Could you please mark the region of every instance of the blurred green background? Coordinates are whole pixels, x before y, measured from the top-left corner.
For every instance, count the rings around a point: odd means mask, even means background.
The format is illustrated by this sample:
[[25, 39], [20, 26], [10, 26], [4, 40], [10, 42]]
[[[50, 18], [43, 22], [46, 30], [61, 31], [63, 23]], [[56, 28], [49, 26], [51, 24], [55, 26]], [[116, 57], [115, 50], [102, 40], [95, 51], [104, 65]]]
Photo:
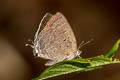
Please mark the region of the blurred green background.
[[[39, 24], [44, 14], [48, 12], [54, 14], [59, 11], [59, 12], [63, 13], [68, 20], [70, 24], [71, 25], [77, 39], [78, 45], [83, 40], [87, 41], [91, 39], [92, 38], [94, 39], [91, 43], [87, 45], [82, 48], [83, 53], [80, 55], [83, 57], [91, 57], [99, 55], [106, 53], [109, 49], [111, 49], [113, 45], [120, 36], [120, 1], [118, 0], [0, 0], [0, 80], [30, 80], [40, 75], [46, 67], [44, 66], [45, 60], [38, 58], [34, 57], [33, 55], [32, 48], [28, 47], [25, 46], [26, 43], [30, 43], [26, 40], [30, 39], [34, 40], [33, 39], [36, 32]], [[73, 74], [65, 75], [49, 79], [47, 80], [120, 80], [120, 64], [113, 64], [115, 65], [106, 66], [105, 68], [93, 71], [87, 72], [82, 72], [78, 74], [77, 73]], [[120, 57], [120, 51], [117, 52], [119, 53], [115, 56], [118, 58]]]

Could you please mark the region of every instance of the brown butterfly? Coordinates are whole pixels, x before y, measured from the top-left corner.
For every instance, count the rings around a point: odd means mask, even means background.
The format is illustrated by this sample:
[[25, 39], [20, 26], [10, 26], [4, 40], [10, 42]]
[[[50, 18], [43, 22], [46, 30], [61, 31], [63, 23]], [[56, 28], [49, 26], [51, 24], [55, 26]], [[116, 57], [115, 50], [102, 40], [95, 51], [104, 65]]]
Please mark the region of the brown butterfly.
[[[48, 62], [44, 65], [48, 66], [52, 65], [58, 62], [65, 60], [70, 60], [74, 58], [79, 57], [82, 51], [79, 50], [80, 47], [90, 42], [91, 41], [89, 41], [85, 43], [84, 42], [83, 40], [77, 49], [77, 44], [75, 36], [72, 29], [67, 20], [62, 13], [58, 12], [54, 15], [50, 14], [51, 13], [46, 13], [42, 20], [41, 21], [41, 22], [37, 31], [34, 38], [33, 46], [31, 45], [32, 46], [34, 55], [41, 58], [46, 59], [48, 59]], [[42, 30], [39, 28], [44, 27]]]

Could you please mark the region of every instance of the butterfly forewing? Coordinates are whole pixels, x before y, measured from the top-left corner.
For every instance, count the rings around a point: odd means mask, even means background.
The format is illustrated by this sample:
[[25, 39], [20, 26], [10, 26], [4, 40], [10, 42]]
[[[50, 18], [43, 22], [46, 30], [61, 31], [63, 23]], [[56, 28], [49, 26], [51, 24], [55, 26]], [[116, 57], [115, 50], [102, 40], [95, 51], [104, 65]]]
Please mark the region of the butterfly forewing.
[[34, 42], [38, 40], [35, 40], [39, 38], [38, 36], [41, 31], [46, 25], [48, 21], [49, 21], [52, 16], [52, 14], [48, 13], [46, 13], [41, 21], [39, 25], [39, 27], [36, 33], [34, 38]]

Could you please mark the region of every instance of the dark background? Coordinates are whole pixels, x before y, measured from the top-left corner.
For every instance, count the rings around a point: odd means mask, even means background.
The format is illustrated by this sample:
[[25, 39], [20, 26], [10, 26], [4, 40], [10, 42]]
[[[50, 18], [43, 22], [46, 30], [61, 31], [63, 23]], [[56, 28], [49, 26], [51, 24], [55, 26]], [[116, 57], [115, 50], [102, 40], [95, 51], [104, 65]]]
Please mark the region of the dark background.
[[[120, 36], [120, 4], [119, 0], [0, 0], [0, 80], [29, 80], [32, 78], [36, 77], [41, 74], [46, 67], [44, 66], [45, 60], [39, 58], [35, 58], [33, 55], [32, 48], [28, 47], [25, 46], [26, 43], [31, 43], [26, 40], [31, 39], [33, 40], [33, 38], [37, 30], [39, 24], [42, 18], [46, 12], [48, 12], [54, 14], [59, 11], [65, 15], [73, 29], [79, 45], [82, 40], [83, 40], [87, 41], [94, 37], [94, 41], [87, 45], [82, 48], [83, 52], [81, 55], [83, 57], [91, 57], [99, 55], [106, 53], [109, 49], [111, 49], [113, 45]], [[49, 79], [47, 80], [120, 80], [120, 64], [113, 64], [115, 65], [110, 65], [105, 67], [105, 68], [93, 71], [87, 72], [82, 72], [78, 74], [77, 73], [73, 74], [65, 75]], [[120, 51], [118, 51], [116, 56], [115, 57], [119, 58], [120, 56]]]

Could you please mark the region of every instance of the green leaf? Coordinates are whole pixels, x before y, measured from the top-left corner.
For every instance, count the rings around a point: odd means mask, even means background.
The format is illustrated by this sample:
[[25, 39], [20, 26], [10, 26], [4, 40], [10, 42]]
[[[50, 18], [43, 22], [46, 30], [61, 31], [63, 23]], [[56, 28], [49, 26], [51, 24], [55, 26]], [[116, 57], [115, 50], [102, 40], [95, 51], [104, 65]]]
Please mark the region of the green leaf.
[[67, 60], [62, 62], [60, 62], [49, 67], [39, 76], [37, 78], [31, 79], [34, 80], [41, 80], [57, 76], [70, 73], [77, 72], [89, 71], [97, 69], [104, 67], [104, 66], [109, 64], [120, 63], [119, 59], [113, 59], [112, 57], [114, 56], [118, 49], [120, 42], [120, 38], [115, 44], [111, 50], [104, 56], [102, 55], [103, 56], [99, 56], [91, 58], [83, 58], [71, 60]]
[[118, 41], [114, 44], [113, 48], [104, 56], [110, 58], [114, 56], [117, 51], [119, 47], [120, 41], [120, 39], [118, 39]]
[[73, 60], [61, 62], [49, 67], [38, 77], [32, 80], [42, 80], [43, 79], [52, 77], [60, 75], [74, 72], [79, 71], [80, 71], [84, 70], [86, 66], [90, 65], [88, 60], [79, 59], [81, 60], [75, 59], [77, 60]]
[[83, 59], [78, 59], [66, 61], [55, 64], [54, 65], [49, 67], [38, 77], [32, 80], [41, 80], [56, 76], [70, 73], [77, 72], [89, 71], [101, 68], [105, 65], [116, 63], [120, 63], [120, 61], [118, 59], [112, 60], [109, 58], [107, 58], [103, 56], [96, 56], [98, 57]]

